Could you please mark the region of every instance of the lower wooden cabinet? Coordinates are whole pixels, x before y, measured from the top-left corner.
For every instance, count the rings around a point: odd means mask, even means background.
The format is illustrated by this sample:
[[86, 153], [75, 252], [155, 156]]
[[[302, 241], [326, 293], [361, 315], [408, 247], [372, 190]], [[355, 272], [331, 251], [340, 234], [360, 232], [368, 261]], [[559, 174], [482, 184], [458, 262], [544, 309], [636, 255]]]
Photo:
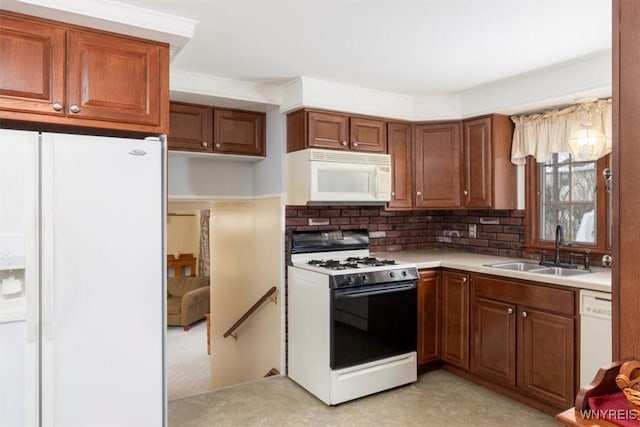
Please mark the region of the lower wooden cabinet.
[[421, 270], [419, 274], [417, 298], [418, 299], [417, 316], [418, 320], [417, 355], [417, 364], [421, 365], [439, 360], [440, 356], [440, 272], [436, 270]]
[[471, 327], [472, 340], [471, 345], [470, 370], [475, 373], [499, 383], [516, 386], [516, 305], [480, 298], [474, 298], [472, 302]]
[[481, 275], [473, 276], [471, 290], [471, 351], [470, 371], [494, 382], [508, 386], [546, 403], [565, 409], [572, 406], [576, 391], [575, 346], [576, 315], [575, 310], [575, 291], [544, 286], [521, 281]]
[[574, 332], [575, 322], [573, 318], [524, 307], [520, 307], [518, 319], [520, 323], [518, 334], [520, 340], [517, 365], [518, 369], [518, 385], [526, 392], [534, 396], [564, 408], [573, 407], [575, 386], [575, 336]]
[[445, 270], [442, 274], [442, 319], [441, 356], [442, 360], [448, 363], [465, 369], [469, 369], [469, 284], [470, 278], [469, 274]]

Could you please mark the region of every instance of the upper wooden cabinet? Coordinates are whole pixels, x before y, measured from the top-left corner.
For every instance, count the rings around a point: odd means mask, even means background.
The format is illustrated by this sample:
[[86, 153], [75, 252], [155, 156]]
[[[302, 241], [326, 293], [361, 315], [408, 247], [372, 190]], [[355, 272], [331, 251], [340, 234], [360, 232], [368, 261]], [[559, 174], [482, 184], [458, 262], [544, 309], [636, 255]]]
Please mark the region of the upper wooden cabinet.
[[464, 207], [470, 208], [517, 209], [516, 166], [511, 163], [511, 153], [513, 125], [509, 117], [501, 115], [493, 115], [464, 121], [464, 156], [462, 203]]
[[165, 44], [95, 31], [51, 21], [2, 12], [0, 16], [0, 96], [0, 118], [12, 120], [162, 134], [168, 131], [169, 48]]
[[[389, 153], [395, 168], [400, 168], [400, 172], [394, 171], [394, 186], [404, 190], [413, 184], [411, 205], [401, 198], [405, 195], [400, 192], [400, 199], [395, 200], [393, 196], [388, 206], [392, 209], [458, 209], [462, 208], [483, 209], [515, 209], [517, 205], [516, 169], [510, 160], [513, 126], [511, 121], [507, 116], [493, 115], [457, 122], [423, 123], [415, 125], [413, 145], [413, 160], [408, 162], [402, 149], [401, 136], [398, 129], [389, 128]], [[413, 166], [413, 176], [409, 179], [405, 171]], [[408, 180], [408, 184], [401, 182]]]
[[413, 161], [412, 138], [412, 125], [405, 123], [388, 123], [388, 152], [391, 156], [392, 168], [392, 186], [391, 199], [388, 203], [389, 209], [411, 209], [413, 205]]
[[[342, 114], [311, 111], [306, 113], [306, 122], [308, 123], [307, 142], [307, 147], [338, 149], [345, 150], [349, 149], [348, 140], [348, 116]], [[303, 109], [298, 115], [292, 115], [292, 120], [299, 120], [299, 117], [304, 117], [305, 113]]]
[[423, 124], [415, 126], [415, 142], [414, 159], [415, 171], [414, 208], [443, 208], [452, 209], [461, 207], [461, 160], [462, 150], [461, 127], [460, 121], [451, 123]]
[[417, 355], [417, 364], [420, 365], [439, 360], [440, 356], [440, 276], [438, 270], [420, 270], [419, 275], [417, 296], [418, 304], [418, 308], [417, 316], [418, 320]]
[[387, 153], [387, 130], [386, 121], [380, 120], [357, 117], [352, 117], [350, 120], [350, 145], [351, 149], [359, 151], [365, 151], [377, 153]]
[[170, 111], [170, 132], [168, 136], [169, 149], [177, 151], [190, 151], [207, 153], [230, 154], [256, 156], [264, 157], [266, 153], [265, 134], [265, 125], [266, 117], [263, 113], [215, 108], [207, 106], [175, 102], [171, 102]]
[[210, 152], [212, 145], [212, 135], [213, 111], [210, 107], [170, 102], [170, 132], [168, 136], [168, 144], [170, 150], [178, 150], [193, 151]]
[[54, 107], [54, 103], [58, 103], [62, 106], [66, 99], [65, 88], [66, 29], [43, 22], [33, 21], [0, 13], [0, 77], [0, 101], [1, 117], [7, 117], [7, 111], [46, 114], [61, 117], [65, 115], [63, 108]]
[[339, 113], [303, 109], [287, 114], [287, 152], [310, 148], [315, 148], [345, 150], [362, 151], [380, 153], [386, 153], [387, 149], [386, 124], [384, 120], [355, 116]]
[[214, 109], [214, 123], [213, 127], [214, 135], [214, 142], [213, 151], [221, 153], [249, 155], [265, 157], [265, 114], [252, 112], [231, 110]]

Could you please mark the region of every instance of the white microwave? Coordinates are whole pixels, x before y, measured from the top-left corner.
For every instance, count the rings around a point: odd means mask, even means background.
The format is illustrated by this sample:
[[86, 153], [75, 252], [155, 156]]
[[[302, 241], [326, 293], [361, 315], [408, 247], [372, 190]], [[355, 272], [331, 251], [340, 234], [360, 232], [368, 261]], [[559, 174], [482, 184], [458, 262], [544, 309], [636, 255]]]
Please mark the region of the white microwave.
[[391, 160], [389, 154], [380, 154], [331, 150], [313, 149], [305, 149], [287, 154], [288, 160], [288, 174], [287, 203], [291, 205], [318, 204], [383, 204], [389, 201], [391, 197]]

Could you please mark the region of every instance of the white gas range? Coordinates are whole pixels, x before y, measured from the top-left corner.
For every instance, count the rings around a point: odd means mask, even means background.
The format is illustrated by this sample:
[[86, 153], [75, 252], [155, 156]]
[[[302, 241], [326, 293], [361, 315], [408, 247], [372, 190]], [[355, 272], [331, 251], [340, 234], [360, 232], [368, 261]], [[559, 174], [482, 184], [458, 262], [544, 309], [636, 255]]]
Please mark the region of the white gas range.
[[291, 263], [288, 270], [288, 376], [330, 406], [415, 381], [416, 377], [417, 280], [418, 273], [415, 265], [371, 258], [368, 249], [368, 232], [364, 230], [323, 232], [294, 232], [290, 235]]

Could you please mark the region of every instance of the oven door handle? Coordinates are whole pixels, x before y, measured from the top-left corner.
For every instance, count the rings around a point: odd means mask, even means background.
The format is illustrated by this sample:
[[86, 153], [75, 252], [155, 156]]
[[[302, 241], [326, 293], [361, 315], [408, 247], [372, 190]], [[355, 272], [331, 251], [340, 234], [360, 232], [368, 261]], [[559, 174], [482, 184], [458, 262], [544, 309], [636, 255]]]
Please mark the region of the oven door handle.
[[405, 291], [411, 290], [416, 288], [416, 283], [406, 283], [404, 284], [396, 285], [378, 286], [373, 288], [369, 288], [365, 290], [340, 290], [335, 292], [335, 299], [348, 298], [357, 298], [370, 296], [389, 293]]

